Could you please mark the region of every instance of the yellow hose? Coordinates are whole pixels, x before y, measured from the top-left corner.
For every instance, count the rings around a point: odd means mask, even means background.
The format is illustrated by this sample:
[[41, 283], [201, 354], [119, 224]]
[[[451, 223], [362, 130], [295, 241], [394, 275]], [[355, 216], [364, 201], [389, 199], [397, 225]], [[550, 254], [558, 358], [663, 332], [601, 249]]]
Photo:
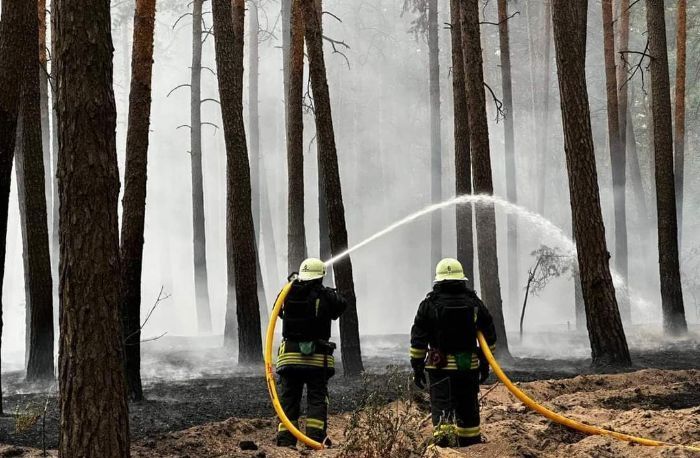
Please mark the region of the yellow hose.
[[287, 295], [292, 286], [292, 282], [288, 282], [283, 288], [278, 296], [271, 314], [266, 335], [266, 342], [264, 352], [264, 356], [267, 386], [272, 402], [274, 408], [282, 424], [300, 441], [313, 449], [319, 450], [324, 448], [324, 445], [310, 438], [303, 433], [289, 420], [280, 403], [277, 392], [272, 359], [272, 353], [274, 341], [274, 335], [277, 319], [282, 308]]
[[478, 331], [478, 339], [482, 350], [497, 377], [507, 388], [512, 394], [527, 406], [550, 420], [565, 426], [590, 435], [599, 435], [608, 436], [626, 442], [632, 442], [647, 446], [674, 446], [686, 448], [686, 449], [700, 452], [700, 448], [691, 446], [674, 444], [643, 438], [633, 436], [589, 425], [570, 419], [550, 410], [534, 401], [526, 394], [513, 384], [510, 379], [506, 376], [491, 352], [487, 343], [482, 333]]
[[[497, 377], [507, 388], [512, 394], [527, 406], [550, 420], [565, 426], [590, 435], [603, 435], [627, 442], [632, 442], [647, 446], [677, 446], [693, 451], [700, 452], [700, 448], [691, 446], [673, 444], [624, 434], [589, 425], [570, 419], [550, 410], [534, 401], [526, 394], [513, 384], [503, 371], [491, 352], [482, 332], [478, 332], [477, 336], [482, 350]], [[267, 330], [264, 356], [267, 386], [275, 410], [282, 424], [300, 441], [313, 449], [319, 450], [323, 449], [324, 445], [310, 438], [303, 433], [289, 420], [280, 403], [277, 392], [272, 359], [272, 355], [276, 322], [287, 295], [293, 283], [289, 282], [283, 288], [278, 296], [271, 314]]]

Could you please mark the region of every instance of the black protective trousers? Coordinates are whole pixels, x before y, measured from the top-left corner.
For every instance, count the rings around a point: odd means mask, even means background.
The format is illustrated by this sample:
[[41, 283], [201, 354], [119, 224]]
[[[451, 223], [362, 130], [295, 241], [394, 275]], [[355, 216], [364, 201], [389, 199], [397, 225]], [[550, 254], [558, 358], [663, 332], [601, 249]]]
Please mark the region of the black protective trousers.
[[[307, 388], [306, 435], [312, 439], [322, 443], [326, 437], [328, 400], [328, 372], [322, 368], [303, 367], [305, 368], [287, 367], [279, 373], [279, 394], [280, 402], [289, 420], [298, 427], [298, 420], [301, 414], [301, 408], [304, 386]], [[278, 430], [277, 440], [279, 445], [296, 445], [296, 438], [280, 423]]]
[[[479, 379], [478, 370], [461, 371], [457, 370], [428, 370], [432, 420], [435, 429], [434, 435], [438, 445], [451, 445], [455, 442], [459, 447], [481, 443], [480, 428], [480, 421], [478, 395], [479, 391]], [[456, 437], [456, 441], [451, 440]]]

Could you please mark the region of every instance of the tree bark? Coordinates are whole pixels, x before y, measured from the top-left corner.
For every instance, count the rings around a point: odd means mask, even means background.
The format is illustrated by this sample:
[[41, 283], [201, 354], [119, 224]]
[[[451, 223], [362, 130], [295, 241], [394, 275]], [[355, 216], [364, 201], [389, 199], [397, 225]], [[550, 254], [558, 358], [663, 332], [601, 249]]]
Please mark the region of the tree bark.
[[[56, 49], [60, 152], [58, 168], [60, 207], [60, 265], [61, 331], [59, 361], [60, 428], [59, 456], [75, 458], [100, 456], [109, 457], [126, 457], [130, 456], [129, 425], [119, 313], [119, 241], [117, 212], [119, 187], [115, 134], [116, 110], [113, 89], [113, 52], [109, 3], [103, 1], [57, 0], [54, 13], [57, 26]], [[86, 52], [88, 38], [90, 52]]]
[[655, 162], [655, 174], [657, 205], [658, 242], [661, 292], [664, 329], [667, 334], [674, 335], [684, 334], [687, 330], [680, 276], [676, 203], [673, 163], [673, 148], [669, 72], [666, 37], [664, 0], [647, 0], [647, 27], [649, 38], [649, 53], [651, 57], [650, 63]]
[[20, 56], [24, 73], [21, 81], [15, 164], [18, 181], [18, 194], [23, 237], [25, 285], [26, 294], [28, 355], [26, 376], [28, 381], [54, 380], [53, 296], [49, 248], [45, 180], [42, 143], [40, 74], [41, 68], [37, 67], [39, 53], [39, 21], [37, 21], [37, 1], [28, 1], [33, 10], [27, 13], [32, 15], [25, 22], [24, 37], [29, 43]]
[[[27, 8], [31, 7], [31, 2], [26, 2], [22, 0], [5, 0], [1, 3], [0, 40], [0, 69], [0, 85], [3, 89], [0, 93], [0, 291], [2, 291], [5, 269], [6, 245], [11, 175], [16, 142], [16, 135], [19, 106], [20, 83], [23, 70], [20, 56], [27, 51], [27, 39], [24, 34], [28, 24], [29, 17], [25, 12]], [[1, 293], [0, 295], [0, 350], [3, 324], [2, 316], [3, 306]], [[2, 404], [2, 391], [0, 382], [0, 415], [3, 411]]]
[[[614, 23], [612, 0], [602, 0], [602, 15], [607, 105], [608, 139], [611, 161], [615, 222], [615, 247], [614, 258], [616, 271], [621, 276], [626, 288], [628, 281], [627, 226], [626, 221], [626, 154], [621, 137], [621, 128], [618, 98], [618, 87], [615, 56]], [[630, 307], [627, 294], [623, 294], [618, 302], [622, 319], [627, 322], [631, 319]]]
[[[438, 31], [438, 13], [437, 0], [428, 0], [428, 41], [429, 63], [429, 89], [430, 107], [431, 171], [431, 203], [435, 204], [442, 201], [442, 176], [440, 102], [440, 81]], [[432, 212], [431, 219], [431, 260], [434, 267], [441, 260], [443, 252], [442, 247], [442, 212]]]
[[[453, 85], [453, 104], [455, 155], [455, 175], [456, 195], [472, 194], [471, 171], [471, 160], [467, 102], [461, 28], [461, 9], [459, 0], [450, 0], [451, 14], [452, 73]], [[474, 242], [472, 217], [473, 213], [473, 205], [471, 203], [457, 205], [456, 212], [457, 258], [463, 266], [469, 287], [474, 289]]]
[[[493, 195], [493, 188], [488, 127], [485, 99], [480, 31], [479, 26], [479, 9], [478, 0], [461, 0], [462, 38], [466, 79], [466, 89], [471, 150], [473, 160], [472, 167], [474, 189], [475, 193]], [[482, 204], [476, 206], [477, 249], [479, 258], [479, 269], [482, 298], [493, 316], [499, 341], [498, 352], [501, 357], [510, 358], [503, 314], [498, 262], [495, 211], [494, 204]]]
[[544, 29], [543, 46], [544, 50], [543, 61], [543, 77], [541, 99], [536, 106], [540, 113], [538, 113], [540, 121], [537, 130], [536, 128], [538, 139], [536, 140], [539, 178], [537, 178], [539, 214], [544, 215], [546, 203], [546, 197], [547, 181], [549, 160], [548, 156], [549, 136], [549, 127], [550, 121], [549, 114], [551, 61], [551, 1], [545, 1], [543, 11]]
[[52, 198], [52, 188], [53, 176], [51, 173], [51, 146], [49, 112], [49, 83], [47, 61], [47, 43], [46, 38], [47, 26], [46, 17], [47, 13], [46, 6], [46, 0], [38, 0], [38, 15], [39, 23], [38, 33], [39, 59], [40, 67], [39, 71], [40, 91], [40, 102], [42, 142], [43, 164], [45, 175], [45, 197], [47, 209], [51, 208]]
[[[301, 0], [304, 23], [312, 89], [314, 98], [317, 139], [319, 147], [319, 177], [324, 186], [327, 217], [332, 254], [336, 255], [346, 250], [348, 246], [347, 232], [333, 125], [329, 92], [326, 75], [321, 28], [321, 15], [316, 13], [315, 0]], [[359, 334], [359, 327], [351, 259], [347, 256], [334, 265], [335, 280], [339, 291], [348, 301], [348, 306], [340, 321], [341, 349], [344, 372], [346, 376], [354, 376], [363, 372]]]
[[687, 0], [678, 0], [676, 48], [677, 53], [676, 66], [675, 95], [674, 133], [676, 206], [678, 222], [678, 244], [680, 249], [682, 242], [683, 203], [684, 187], [685, 137], [685, 108], [686, 74], [687, 34]]
[[570, 2], [566, 0], [553, 0], [553, 26], [563, 125], [573, 224], [577, 246], [578, 262], [593, 364], [598, 365], [610, 364], [628, 366], [631, 361], [617, 304], [610, 270], [600, 203], [585, 72], [587, 11], [587, 1]]
[[125, 367], [128, 395], [130, 399], [137, 401], [143, 400], [143, 393], [140, 370], [141, 304], [141, 282], [143, 259], [144, 229], [147, 185], [147, 165], [150, 118], [155, 16], [156, 4], [155, 0], [137, 0], [135, 8], [128, 121], [125, 174], [125, 186], [122, 204], [121, 253], [121, 274], [120, 307], [125, 356]]
[[193, 232], [193, 243], [195, 294], [198, 328], [199, 334], [210, 333], [212, 329], [210, 305], [208, 287], [208, 276], [206, 254], [206, 239], [204, 201], [202, 161], [201, 98], [202, 20], [202, 10], [203, 0], [193, 0], [192, 58], [191, 69], [191, 104], [190, 108], [191, 120], [191, 144], [190, 151], [192, 178]]
[[288, 91], [286, 95], [286, 130], [288, 177], [288, 266], [289, 272], [296, 271], [306, 255], [306, 244], [304, 218], [304, 182], [303, 107], [302, 108], [304, 65], [304, 32], [303, 17], [300, 0], [289, 0], [291, 4], [290, 21], [290, 45], [288, 67]]
[[[503, 101], [505, 114], [504, 125], [505, 160], [506, 178], [506, 197], [512, 203], [517, 203], [516, 170], [514, 143], [514, 124], [511, 67], [509, 35], [508, 24], [508, 6], [506, 0], [498, 0], [498, 13], [500, 53]], [[507, 217], [507, 240], [508, 268], [508, 281], [509, 301], [515, 307], [518, 299], [519, 285], [517, 221], [517, 215], [509, 213]], [[548, 38], [545, 47], [550, 47]], [[545, 93], [548, 94], [548, 86]]]
[[[213, 0], [213, 12], [217, 74], [227, 155], [227, 255], [229, 294], [227, 301], [227, 317], [235, 312], [238, 325], [238, 364], [258, 364], [262, 362], [262, 344], [256, 270], [257, 256], [251, 202], [251, 183], [243, 115], [243, 56], [245, 0]], [[225, 335], [232, 335], [236, 331], [227, 327]], [[232, 322], [230, 316], [226, 321], [227, 326]], [[231, 293], [235, 284], [235, 298]]]

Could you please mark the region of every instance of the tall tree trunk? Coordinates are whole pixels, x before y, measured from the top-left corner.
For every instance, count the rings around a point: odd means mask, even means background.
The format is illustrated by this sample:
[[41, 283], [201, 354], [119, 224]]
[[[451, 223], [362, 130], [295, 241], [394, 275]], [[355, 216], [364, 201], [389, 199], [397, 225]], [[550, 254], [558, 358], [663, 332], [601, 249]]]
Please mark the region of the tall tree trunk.
[[193, 243], [195, 294], [198, 328], [199, 334], [208, 333], [212, 331], [211, 314], [208, 287], [208, 278], [206, 254], [206, 237], [202, 162], [201, 98], [202, 20], [202, 10], [203, 0], [193, 0], [192, 58], [191, 69], [191, 104], [190, 108], [191, 120], [191, 145], [190, 150], [192, 182], [193, 230]]
[[655, 170], [660, 278], [664, 329], [667, 334], [674, 335], [684, 334], [687, 330], [680, 276], [676, 203], [673, 163], [673, 147], [669, 74], [665, 22], [664, 0], [647, 0], [647, 27], [649, 38], [649, 46], [651, 78], [655, 163]]
[[[466, 89], [465, 82], [464, 60], [462, 46], [460, 0], [450, 0], [451, 14], [452, 66], [455, 156], [455, 175], [456, 195], [472, 194], [471, 171], [471, 160]], [[463, 266], [469, 287], [474, 289], [474, 242], [472, 216], [474, 206], [470, 203], [457, 205], [456, 212], [457, 258]]]
[[[649, 227], [649, 217], [641, 175], [633, 122], [629, 105], [629, 100], [634, 100], [634, 91], [630, 94], [628, 79], [628, 67], [625, 60], [619, 57], [617, 67], [618, 103], [619, 107], [620, 137], [621, 148], [629, 158], [626, 162], [629, 174], [632, 194], [636, 199], [636, 206], [639, 219], [637, 225], [645, 235]], [[630, 0], [620, 0], [619, 38], [619, 52], [629, 51], [630, 21]]]
[[[249, 52], [248, 91], [248, 113], [250, 148], [249, 156], [250, 160], [252, 212], [256, 238], [256, 252], [260, 253], [259, 247], [265, 233], [270, 231], [271, 227], [267, 226], [264, 231], [261, 225], [261, 204], [262, 196], [260, 154], [259, 109], [258, 87], [259, 83], [259, 35], [258, 8], [255, 0], [249, 0]], [[257, 290], [261, 316], [267, 311], [267, 303], [261, 266], [261, 258], [257, 256]], [[266, 243], [265, 250], [269, 260], [269, 248]], [[268, 265], [268, 271], [273, 268], [273, 265]], [[266, 241], [270, 237], [265, 237]], [[266, 323], [261, 323], [264, 327]]]
[[43, 164], [45, 173], [45, 196], [47, 209], [51, 209], [52, 197], [52, 185], [53, 181], [51, 171], [51, 146], [49, 112], [49, 85], [47, 61], [47, 42], [46, 38], [47, 26], [46, 17], [47, 13], [46, 6], [46, 0], [38, 0], [38, 15], [39, 23], [38, 33], [39, 59], [40, 67], [39, 71], [40, 91], [40, 102]]
[[[616, 271], [622, 278], [626, 287], [628, 280], [628, 259], [626, 209], [626, 154], [623, 141], [621, 141], [621, 128], [619, 112], [617, 72], [615, 57], [615, 47], [612, 0], [602, 0], [602, 15], [607, 103], [608, 137], [609, 148], [611, 159], [615, 222], [615, 245], [614, 258]], [[630, 306], [627, 294], [623, 294], [618, 301], [621, 316], [624, 322], [630, 320]]]
[[[227, 300], [227, 316], [236, 313], [238, 328], [239, 364], [257, 364], [262, 362], [262, 347], [259, 304], [257, 293], [255, 233], [251, 205], [251, 184], [243, 115], [243, 56], [245, 0], [213, 0], [213, 12], [217, 73], [227, 155], [227, 257], [229, 294]], [[227, 327], [225, 335], [232, 335], [236, 331]], [[235, 283], [235, 298], [230, 292]], [[227, 326], [234, 320], [227, 318]]]
[[[319, 147], [319, 178], [324, 185], [327, 216], [332, 254], [337, 255], [348, 248], [347, 232], [333, 125], [329, 92], [326, 75], [321, 28], [321, 15], [316, 13], [315, 0], [301, 0], [304, 23], [312, 89], [314, 98], [317, 139]], [[348, 306], [340, 321], [341, 347], [344, 372], [346, 376], [355, 376], [363, 371], [359, 334], [359, 327], [351, 259], [347, 256], [334, 265], [335, 278], [339, 292], [348, 300]]]
[[585, 72], [587, 12], [588, 1], [584, 0], [572, 3], [566, 0], [553, 0], [553, 26], [561, 105], [573, 224], [578, 250], [578, 264], [586, 313], [586, 318], [594, 365], [616, 364], [626, 366], [632, 364], [617, 304], [610, 270], [600, 203]]
[[[323, 156], [320, 143], [317, 139], [317, 164], [318, 186], [319, 244], [319, 252], [321, 259], [328, 259], [332, 257], [332, 253], [330, 237], [330, 227], [328, 219], [328, 208], [326, 190], [326, 184], [321, 175]], [[314, 0], [320, 33], [322, 34], [322, 0]], [[332, 287], [334, 284], [334, 275], [333, 266], [329, 266], [327, 274], [324, 281]]]
[[[532, 125], [532, 131], [536, 133], [539, 128], [538, 123], [537, 90], [536, 92], [537, 82], [536, 70], [537, 54], [537, 46], [535, 36], [532, 0], [526, 0], [525, 9], [528, 40], [529, 73], [530, 93], [530, 114]], [[544, 214], [544, 201], [541, 197], [542, 192], [541, 187], [545, 181], [546, 177], [539, 161], [541, 148], [539, 135], [535, 134], [535, 143], [534, 147], [535, 153], [534, 159], [531, 163], [535, 164], [531, 179], [539, 185], [533, 188], [533, 205], [540, 214]]]
[[121, 276], [120, 307], [125, 354], [125, 367], [128, 395], [131, 400], [140, 401], [143, 397], [140, 369], [141, 303], [141, 281], [143, 257], [144, 232], [147, 183], [147, 161], [149, 141], [155, 14], [156, 0], [137, 0], [135, 8], [129, 103], [125, 174], [125, 186], [122, 204], [121, 253]]
[[288, 90], [286, 94], [286, 132], [288, 175], [288, 265], [289, 272], [295, 271], [306, 256], [306, 244], [304, 218], [304, 181], [303, 106], [302, 108], [304, 65], [304, 32], [303, 17], [300, 0], [287, 0], [291, 3], [290, 22], [290, 43], [288, 67]]
[[[514, 146], [514, 121], [509, 34], [508, 25], [508, 8], [506, 0], [498, 0], [498, 14], [501, 68], [503, 99], [505, 115], [504, 126], [505, 159], [506, 179], [506, 195], [508, 200], [513, 203], [517, 203], [517, 193], [515, 172], [516, 168]], [[519, 284], [518, 259], [517, 215], [510, 213], [507, 217], [507, 242], [509, 294], [509, 302], [515, 306], [520, 289]], [[545, 46], [549, 47], [548, 40]]]
[[[51, 257], [53, 277], [55, 281], [53, 284], [53, 289], [54, 299], [57, 305], [59, 300], [59, 255], [60, 251], [59, 246], [59, 222], [60, 202], [58, 194], [58, 185], [57, 174], [58, 170], [59, 134], [57, 110], [57, 90], [56, 83], [57, 79], [56, 48], [55, 42], [57, 33], [55, 16], [52, 12], [50, 21], [51, 27], [51, 48], [52, 52], [51, 69], [51, 123], [52, 127], [51, 132], [52, 158], [51, 170], [52, 194], [54, 196], [52, 200], [52, 222], [51, 245]], [[51, 7], [53, 12], [56, 6], [57, 0], [52, 0]], [[59, 312], [58, 307], [55, 307], [55, 313]], [[55, 314], [56, 322], [59, 315]]]
[[[26, 8], [32, 7], [31, 3], [23, 0], [5, 0], [1, 3], [0, 40], [0, 69], [0, 85], [3, 89], [0, 93], [0, 292], [2, 291], [5, 269], [6, 244], [11, 176], [16, 140], [16, 133], [19, 105], [20, 84], [23, 70], [20, 56], [27, 51], [27, 38], [25, 34], [30, 16], [26, 14]], [[2, 294], [0, 294], [0, 350], [3, 324], [2, 315], [3, 308]], [[0, 382], [0, 415], [3, 411], [2, 404], [2, 388]]]
[[[442, 202], [442, 173], [440, 103], [440, 81], [438, 31], [438, 13], [437, 0], [428, 0], [428, 41], [429, 63], [429, 89], [430, 107], [431, 171], [431, 204]], [[434, 267], [442, 257], [442, 212], [432, 212], [431, 219], [431, 260]]]
[[249, 0], [248, 5], [248, 56], [249, 60], [248, 77], [248, 128], [250, 165], [252, 200], [252, 211], [257, 240], [261, 240], [262, 229], [260, 225], [261, 202], [260, 169], [260, 144], [259, 121], [259, 98], [258, 94], [259, 72], [259, 33], [258, 8], [255, 0]]
[[540, 110], [539, 117], [540, 121], [537, 130], [538, 139], [536, 141], [538, 148], [537, 155], [539, 179], [537, 180], [539, 213], [544, 215], [546, 204], [546, 195], [549, 159], [548, 157], [549, 135], [549, 127], [550, 121], [549, 114], [551, 63], [551, 1], [548, 0], [544, 2], [543, 14], [544, 28], [543, 46], [544, 50], [543, 61], [543, 78], [540, 104], [536, 105], [538, 110]]
[[[119, 312], [119, 250], [118, 215], [119, 177], [115, 142], [116, 110], [113, 89], [113, 52], [109, 3], [104, 1], [57, 0], [54, 15], [57, 27], [56, 47], [59, 133], [60, 147], [58, 171], [60, 206], [60, 290], [61, 304], [59, 368], [60, 428], [59, 457], [126, 457], [130, 455], [129, 424]], [[88, 38], [90, 52], [86, 52]]]
[[16, 156], [15, 160], [17, 177], [24, 250], [24, 264], [26, 299], [26, 305], [28, 316], [27, 338], [28, 344], [27, 381], [50, 380], [54, 379], [53, 297], [48, 235], [45, 178], [42, 146], [40, 73], [41, 69], [37, 66], [39, 53], [39, 30], [37, 18], [37, 0], [27, 0], [33, 8], [24, 35], [29, 44], [20, 57], [24, 71], [21, 86], [17, 132]]
[[680, 249], [682, 242], [683, 203], [684, 187], [685, 123], [686, 58], [687, 38], [687, 0], [678, 0], [676, 48], [677, 52], [676, 67], [675, 92], [674, 140], [675, 160], [675, 178], [676, 204], [678, 223], [678, 244]]
[[[468, 106], [468, 115], [472, 161], [473, 184], [475, 193], [493, 195], [493, 188], [488, 127], [485, 99], [480, 32], [479, 27], [479, 7], [478, 0], [461, 0], [462, 38], [466, 79], [466, 91]], [[493, 204], [482, 204], [476, 206], [477, 247], [482, 298], [493, 316], [499, 341], [499, 353], [501, 357], [510, 357], [503, 314], [497, 252], [495, 209]]]

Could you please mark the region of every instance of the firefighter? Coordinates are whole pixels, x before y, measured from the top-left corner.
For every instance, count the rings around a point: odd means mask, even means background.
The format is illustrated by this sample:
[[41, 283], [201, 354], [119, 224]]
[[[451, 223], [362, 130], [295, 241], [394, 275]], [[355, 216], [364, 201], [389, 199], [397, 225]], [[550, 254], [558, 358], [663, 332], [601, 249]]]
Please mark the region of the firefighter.
[[[283, 321], [283, 340], [279, 349], [277, 363], [277, 372], [279, 376], [280, 402], [290, 421], [297, 427], [300, 415], [302, 394], [305, 385], [307, 389], [307, 407], [306, 436], [319, 442], [329, 444], [326, 433], [327, 427], [328, 381], [334, 374], [334, 364], [333, 351], [336, 345], [329, 341], [331, 334], [331, 321], [339, 318], [347, 306], [346, 300], [335, 290], [323, 286], [322, 282], [326, 272], [325, 264], [320, 259], [310, 258], [302, 262], [297, 276], [285, 301], [280, 316]], [[296, 447], [297, 440], [281, 423], [278, 428], [277, 446]]]
[[439, 446], [455, 445], [462, 447], [481, 443], [478, 396], [479, 385], [489, 377], [489, 366], [477, 344], [477, 331], [482, 331], [492, 351], [495, 347], [496, 337], [492, 316], [473, 290], [468, 287], [462, 266], [456, 259], [446, 258], [438, 263], [433, 289], [419, 306], [411, 332], [411, 346], [410, 351], [411, 363], [414, 373], [414, 384], [421, 389], [425, 388], [427, 370], [434, 435], [434, 443]]

